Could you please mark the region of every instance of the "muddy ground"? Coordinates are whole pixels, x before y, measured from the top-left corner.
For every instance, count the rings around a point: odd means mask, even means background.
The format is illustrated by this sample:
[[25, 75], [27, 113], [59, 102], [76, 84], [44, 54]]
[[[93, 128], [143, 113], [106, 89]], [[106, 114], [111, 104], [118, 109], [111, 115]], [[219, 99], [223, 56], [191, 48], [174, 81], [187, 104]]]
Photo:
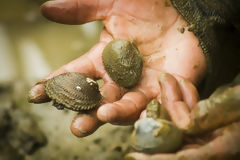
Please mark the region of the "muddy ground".
[[[123, 159], [124, 155], [129, 152], [128, 137], [132, 130], [132, 127], [127, 127], [113, 126], [109, 124], [105, 125], [92, 135], [85, 138], [78, 138], [72, 135], [69, 126], [73, 117], [76, 113], [69, 111], [60, 111], [48, 104], [36, 105], [28, 105], [27, 103], [23, 106], [25, 99], [21, 100], [22, 104], [17, 101], [12, 95], [16, 92], [16, 89], [3, 88], [0, 93], [0, 131], [1, 135], [0, 142], [0, 160], [40, 160], [44, 159], [53, 160], [117, 160]], [[17, 87], [13, 85], [12, 87]]]
[[[19, 160], [23, 159], [28, 160], [117, 160], [123, 159], [124, 154], [129, 151], [128, 140], [132, 127], [127, 127], [113, 126], [109, 124], [103, 126], [91, 136], [84, 138], [78, 138], [73, 136], [69, 128], [72, 119], [76, 113], [69, 111], [60, 111], [50, 105], [51, 103], [36, 105], [27, 103], [27, 95], [28, 91], [33, 84], [41, 79], [52, 71], [80, 56], [90, 49], [97, 41], [101, 30], [103, 26], [100, 22], [96, 22], [83, 25], [71, 26], [53, 23], [47, 20], [42, 17], [39, 10], [40, 4], [45, 0], [12, 0], [11, 3], [7, 0], [1, 0], [0, 5], [0, 108], [0, 160]], [[38, 148], [42, 145], [46, 145], [40, 148]]]

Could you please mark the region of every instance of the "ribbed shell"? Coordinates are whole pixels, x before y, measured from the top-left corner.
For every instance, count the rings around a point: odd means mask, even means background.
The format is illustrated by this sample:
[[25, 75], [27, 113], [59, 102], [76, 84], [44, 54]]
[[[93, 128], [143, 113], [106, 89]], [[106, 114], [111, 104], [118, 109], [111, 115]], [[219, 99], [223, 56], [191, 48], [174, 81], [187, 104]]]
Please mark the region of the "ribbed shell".
[[74, 111], [89, 110], [94, 108], [99, 105], [102, 99], [102, 97], [99, 90], [98, 84], [93, 80], [91, 78], [84, 74], [75, 73], [71, 72], [73, 73], [65, 73], [58, 76], [54, 77], [46, 82], [45, 85], [45, 91], [48, 96], [52, 99], [54, 103], [52, 104], [55, 105], [58, 109], [59, 104], [64, 107]]

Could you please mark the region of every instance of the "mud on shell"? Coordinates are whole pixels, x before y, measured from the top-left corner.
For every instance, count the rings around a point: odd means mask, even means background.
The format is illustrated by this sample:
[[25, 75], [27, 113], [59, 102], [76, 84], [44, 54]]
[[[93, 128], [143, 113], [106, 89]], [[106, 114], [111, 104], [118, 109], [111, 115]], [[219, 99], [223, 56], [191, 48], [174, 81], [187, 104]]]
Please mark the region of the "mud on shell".
[[136, 45], [132, 42], [125, 40], [113, 40], [105, 47], [102, 54], [102, 58], [104, 66], [107, 72], [112, 79], [114, 81], [120, 86], [127, 88], [130, 88], [136, 85], [141, 77], [143, 62], [142, 57]]
[[174, 152], [181, 147], [182, 143], [183, 136], [182, 131], [175, 126], [172, 122], [161, 119], [157, 119], [155, 120], [151, 118], [145, 118], [137, 121], [134, 126], [135, 130], [133, 132], [131, 136], [130, 143], [133, 149], [139, 152], [143, 152], [152, 154], [157, 153], [167, 153]]
[[66, 108], [75, 111], [89, 110], [94, 108], [96, 107], [101, 103], [102, 97], [99, 90], [98, 84], [92, 79], [86, 75], [84, 74], [75, 73], [71, 72], [73, 73], [65, 73], [48, 80], [45, 84], [45, 91], [47, 95], [51, 98], [53, 102], [53, 106], [54, 106], [58, 109], [62, 109]]

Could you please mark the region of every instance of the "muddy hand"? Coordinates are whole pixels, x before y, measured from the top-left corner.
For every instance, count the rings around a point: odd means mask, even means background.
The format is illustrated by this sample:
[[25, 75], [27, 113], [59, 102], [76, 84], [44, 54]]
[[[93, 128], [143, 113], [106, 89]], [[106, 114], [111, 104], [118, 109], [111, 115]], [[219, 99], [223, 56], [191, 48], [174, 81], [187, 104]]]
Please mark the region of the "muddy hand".
[[[206, 69], [206, 61], [197, 39], [192, 32], [187, 31], [189, 26], [168, 0], [97, 0], [59, 0], [57, 1], [50, 1], [44, 4], [41, 9], [43, 15], [49, 19], [60, 23], [73, 24], [80, 24], [96, 20], [101, 20], [105, 26], [100, 38], [100, 42], [93, 47], [89, 52], [57, 70], [33, 87], [30, 93], [30, 101], [36, 103], [42, 103], [48, 100], [44, 91], [43, 82], [52, 77], [65, 72], [74, 72], [85, 73], [95, 78], [102, 78], [105, 83], [101, 90], [101, 92], [104, 97], [104, 104], [88, 115], [79, 114], [73, 121], [71, 127], [72, 131], [75, 135], [80, 137], [88, 135], [95, 131], [101, 124], [108, 122], [115, 124], [130, 124], [137, 120], [148, 102], [153, 98], [160, 97], [161, 92], [158, 81], [158, 76], [163, 72], [169, 73], [177, 77], [181, 77], [196, 85], [204, 76]], [[102, 63], [102, 52], [105, 46], [113, 39], [123, 39], [135, 42], [143, 57], [143, 68], [142, 77], [138, 85], [134, 88], [127, 91], [114, 83], [107, 74]], [[184, 106], [182, 111], [178, 112], [185, 112]]]
[[[188, 100], [197, 98], [196, 93], [192, 87], [186, 87], [192, 85], [187, 82], [178, 83], [171, 75], [165, 74], [163, 78], [160, 79], [161, 85], [165, 90], [162, 101], [164, 105], [167, 109], [172, 106], [173, 107], [178, 105], [173, 105], [175, 100], [176, 104], [182, 104], [178, 106], [180, 108], [184, 106], [190, 108], [184, 112], [178, 112], [178, 108], [170, 109], [175, 111], [169, 113], [173, 121], [177, 125], [185, 130], [187, 134], [196, 134], [196, 135], [211, 131], [213, 131], [205, 135], [203, 139], [199, 137], [197, 141], [192, 141], [193, 144], [186, 146], [175, 154], [160, 154], [150, 155], [139, 153], [131, 153], [126, 156], [126, 159], [133, 160], [179, 160], [183, 158], [187, 160], [207, 160], [214, 159], [219, 160], [238, 159], [240, 152], [239, 148], [240, 146], [240, 137], [238, 133], [240, 130], [240, 106], [239, 108], [240, 100], [239, 96], [240, 94], [240, 75], [231, 83], [227, 85], [221, 87], [216, 90], [208, 99], [200, 101], [195, 106], [196, 100], [191, 101], [194, 103], [185, 102], [183, 97], [182, 102], [177, 102], [176, 100], [180, 100], [181, 96], [184, 97], [184, 93], [182, 89], [184, 88], [192, 91], [192, 95], [188, 95]], [[172, 87], [168, 87], [166, 82], [171, 83], [175, 83], [175, 87], [179, 87], [178, 93], [170, 92], [175, 89], [166, 89]], [[164, 100], [166, 96], [173, 94], [175, 98], [171, 99], [167, 99], [168, 103]], [[184, 120], [179, 121], [178, 117]], [[220, 129], [216, 129], [223, 126], [226, 126]], [[180, 116], [184, 116], [185, 114], [185, 119]], [[163, 81], [169, 79], [165, 82]]]
[[159, 154], [149, 155], [141, 153], [131, 153], [127, 155], [126, 155], [125, 159], [128, 160], [213, 160], [211, 159], [220, 160], [238, 160], [240, 155], [240, 133], [239, 135], [240, 129], [240, 122], [236, 122], [229, 125], [214, 132], [213, 135], [214, 135], [210, 141], [204, 145], [199, 145], [197, 144], [192, 147], [189, 147], [178, 152], [174, 154]]
[[163, 107], [167, 110], [170, 117], [173, 122], [174, 123], [180, 128], [185, 130], [186, 129], [187, 129], [190, 123], [190, 114], [194, 107], [197, 103], [199, 101], [199, 97], [198, 92], [194, 85], [189, 81], [178, 76], [174, 77], [174, 76], [167, 73], [161, 73], [159, 77], [159, 82], [161, 90], [161, 94], [159, 102], [160, 102], [162, 107]]
[[[185, 80], [182, 80], [179, 82], [175, 79], [171, 75], [165, 74], [160, 80], [162, 91], [162, 104], [166, 107], [173, 122], [180, 128], [184, 129], [186, 134], [197, 135], [209, 132], [214, 130], [218, 128], [232, 123], [240, 120], [240, 75], [237, 76], [234, 81], [226, 85], [219, 87], [208, 99], [202, 100], [198, 102], [198, 96], [196, 88], [189, 82]], [[171, 83], [176, 85], [170, 85]], [[174, 86], [175, 88], [171, 87]]]
[[240, 73], [239, 76], [231, 83], [227, 85], [219, 87], [208, 99], [200, 101], [194, 108], [192, 111], [190, 116], [191, 122], [186, 132], [189, 134], [199, 134], [213, 130], [236, 121], [240, 121]]
[[197, 90], [192, 83], [186, 80], [180, 78], [176, 78], [169, 74], [165, 73], [166, 74], [161, 74], [159, 80], [161, 88], [161, 99], [160, 101], [167, 110], [170, 116], [172, 121], [180, 128], [184, 130], [187, 134], [191, 134], [195, 135], [210, 131], [239, 120], [240, 120], [240, 106], [239, 108], [240, 100], [240, 75], [231, 83], [227, 85], [219, 87], [208, 99], [202, 100], [198, 102], [199, 98]]

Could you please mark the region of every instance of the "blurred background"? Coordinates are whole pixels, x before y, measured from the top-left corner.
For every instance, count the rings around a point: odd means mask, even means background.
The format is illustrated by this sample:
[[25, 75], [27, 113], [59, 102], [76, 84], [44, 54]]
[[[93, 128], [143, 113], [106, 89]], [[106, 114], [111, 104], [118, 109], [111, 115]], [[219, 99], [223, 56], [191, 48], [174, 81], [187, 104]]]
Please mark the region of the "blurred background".
[[50, 103], [36, 105], [27, 103], [27, 95], [30, 87], [54, 70], [80, 56], [90, 49], [97, 41], [103, 26], [100, 22], [94, 22], [82, 25], [68, 25], [58, 24], [47, 20], [41, 16], [39, 9], [44, 0], [1, 0], [0, 3], [0, 159], [3, 160], [25, 160], [88, 160], [115, 160], [122, 159], [123, 155], [129, 150], [127, 143], [131, 127], [122, 127], [109, 125], [105, 125], [92, 135], [88, 137], [79, 139], [73, 136], [69, 128], [72, 119], [76, 113], [69, 111], [60, 111], [50, 105]]

